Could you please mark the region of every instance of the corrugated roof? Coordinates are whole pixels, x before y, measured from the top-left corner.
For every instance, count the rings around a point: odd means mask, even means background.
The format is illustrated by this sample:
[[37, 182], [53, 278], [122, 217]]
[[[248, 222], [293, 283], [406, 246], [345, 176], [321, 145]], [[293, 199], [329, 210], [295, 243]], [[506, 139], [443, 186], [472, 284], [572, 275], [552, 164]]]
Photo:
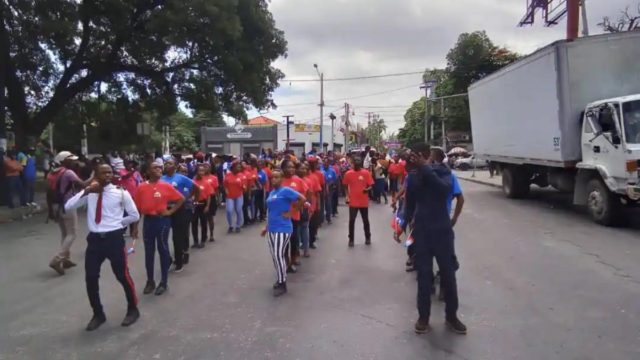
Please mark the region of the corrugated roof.
[[256, 125], [275, 124], [280, 124], [278, 121], [268, 118], [264, 116], [260, 116], [255, 118], [248, 120], [248, 125]]

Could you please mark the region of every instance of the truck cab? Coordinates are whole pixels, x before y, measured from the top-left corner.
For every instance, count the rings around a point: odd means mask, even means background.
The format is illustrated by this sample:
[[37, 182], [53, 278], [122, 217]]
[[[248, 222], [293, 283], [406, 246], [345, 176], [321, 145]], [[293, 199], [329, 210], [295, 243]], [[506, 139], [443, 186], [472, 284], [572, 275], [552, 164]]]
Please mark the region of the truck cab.
[[582, 161], [577, 164], [578, 171], [574, 196], [574, 203], [587, 206], [590, 214], [596, 222], [606, 225], [610, 225], [617, 220], [619, 208], [624, 204], [634, 204], [640, 197], [640, 186], [638, 174], [638, 165], [640, 158], [640, 94], [598, 101], [588, 104], [583, 114], [581, 143], [582, 147]]

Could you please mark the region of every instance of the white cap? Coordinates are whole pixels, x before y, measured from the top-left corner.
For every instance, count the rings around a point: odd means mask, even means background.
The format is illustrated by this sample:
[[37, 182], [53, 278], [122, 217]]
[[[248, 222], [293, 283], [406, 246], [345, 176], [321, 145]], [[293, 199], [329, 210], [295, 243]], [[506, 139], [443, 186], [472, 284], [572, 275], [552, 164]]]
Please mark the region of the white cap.
[[69, 159], [70, 160], [78, 160], [78, 157], [72, 154], [71, 152], [67, 151], [63, 151], [59, 153], [58, 153], [55, 158], [55, 162], [60, 164], [65, 160]]

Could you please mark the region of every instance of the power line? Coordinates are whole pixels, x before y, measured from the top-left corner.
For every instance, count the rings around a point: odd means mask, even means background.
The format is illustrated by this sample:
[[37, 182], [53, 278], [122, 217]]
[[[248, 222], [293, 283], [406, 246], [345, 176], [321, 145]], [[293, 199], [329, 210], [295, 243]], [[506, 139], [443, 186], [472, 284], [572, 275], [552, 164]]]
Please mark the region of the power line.
[[[368, 76], [352, 77], [348, 78], [344, 78], [324, 79], [325, 82], [332, 81], [346, 81], [357, 80], [370, 79], [390, 77], [406, 76], [409, 75], [424, 74], [424, 71], [420, 71], [418, 72], [399, 73], [393, 74], [374, 75]], [[321, 80], [319, 79], [285, 79], [281, 82], [318, 82]]]
[[[407, 89], [416, 87], [421, 85], [422, 83], [417, 84], [399, 88], [390, 90], [382, 92], [369, 94], [353, 97], [338, 99], [326, 100], [325, 103], [330, 102], [344, 101], [349, 100], [358, 99], [366, 97], [381, 95], [393, 92]], [[278, 105], [278, 108], [283, 107], [290, 107], [295, 106], [310, 105], [317, 104], [316, 102], [307, 103], [291, 104]]]

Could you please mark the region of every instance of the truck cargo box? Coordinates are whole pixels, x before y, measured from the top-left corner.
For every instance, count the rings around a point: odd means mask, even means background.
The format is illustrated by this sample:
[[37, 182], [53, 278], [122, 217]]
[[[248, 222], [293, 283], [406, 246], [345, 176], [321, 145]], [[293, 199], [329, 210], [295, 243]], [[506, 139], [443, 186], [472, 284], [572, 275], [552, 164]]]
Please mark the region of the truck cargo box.
[[493, 160], [514, 163], [526, 163], [566, 167], [575, 165], [581, 158], [581, 114], [588, 103], [609, 98], [640, 93], [640, 31], [615, 34], [610, 34], [577, 39], [572, 41], [559, 41], [537, 51], [517, 62], [471, 85], [469, 89], [469, 99], [474, 151], [477, 156]]

